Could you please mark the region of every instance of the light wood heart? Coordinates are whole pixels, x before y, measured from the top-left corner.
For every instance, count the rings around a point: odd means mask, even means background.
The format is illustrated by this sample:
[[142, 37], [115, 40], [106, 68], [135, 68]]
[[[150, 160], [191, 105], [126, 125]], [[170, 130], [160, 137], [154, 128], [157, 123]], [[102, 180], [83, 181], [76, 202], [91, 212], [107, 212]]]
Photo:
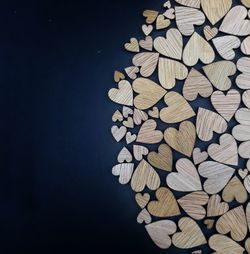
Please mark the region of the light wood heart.
[[207, 160], [208, 156], [208, 153], [205, 151], [201, 152], [201, 149], [199, 148], [195, 148], [193, 151], [193, 160], [195, 165], [197, 165]]
[[236, 112], [235, 117], [238, 122], [243, 125], [249, 125], [250, 127], [250, 109], [246, 108], [241, 108]]
[[175, 19], [175, 10], [172, 8], [170, 8], [166, 10], [163, 14], [165, 17], [172, 20], [173, 19]]
[[150, 116], [154, 118], [159, 118], [159, 111], [158, 107], [153, 107], [153, 109], [148, 111], [149, 116]]
[[163, 6], [165, 8], [169, 8], [167, 9], [171, 8], [171, 4], [170, 0], [169, 0], [165, 2]]
[[125, 80], [123, 80], [118, 83], [118, 89], [114, 88], [110, 89], [108, 93], [109, 98], [114, 102], [120, 104], [130, 106], [134, 105], [133, 104], [133, 91], [129, 82]]
[[132, 175], [131, 185], [132, 189], [136, 192], [142, 192], [146, 186], [151, 190], [155, 190], [159, 188], [160, 184], [160, 179], [157, 173], [151, 165], [143, 159], [139, 164], [134, 172], [133, 177]]
[[146, 207], [150, 199], [150, 195], [147, 193], [143, 194], [141, 193], [137, 193], [135, 197], [135, 199], [137, 203], [142, 209]]
[[250, 141], [246, 141], [246, 142], [241, 143], [239, 147], [239, 151], [238, 151], [240, 156], [245, 159], [249, 159], [250, 157]]
[[157, 37], [154, 41], [154, 48], [160, 53], [165, 56], [176, 59], [181, 60], [182, 56], [183, 46], [183, 39], [181, 34], [177, 29], [173, 28], [171, 29], [169, 29], [166, 34], [166, 37]]
[[235, 171], [236, 170], [230, 167], [213, 161], [207, 161], [200, 164], [200, 165], [198, 169], [199, 173], [199, 174], [203, 177], [208, 179], [204, 182], [204, 190], [209, 194], [214, 194], [218, 193], [224, 188], [231, 178]]
[[167, 249], [171, 246], [172, 242], [170, 236], [171, 235], [172, 235], [177, 231], [177, 227], [175, 223], [173, 221], [167, 220], [161, 220], [145, 226], [146, 229], [149, 235], [153, 241], [159, 248], [163, 249]]
[[147, 224], [151, 223], [152, 221], [151, 215], [149, 213], [146, 209], [143, 209], [139, 214], [137, 217], [137, 221], [140, 225], [141, 224], [145, 222]]
[[153, 26], [152, 25], [148, 25], [144, 24], [142, 27], [143, 34], [144, 33], [147, 37], [153, 30]]
[[130, 42], [126, 43], [124, 46], [127, 51], [134, 52], [136, 53], [140, 51], [138, 40], [136, 38], [132, 38], [131, 37]]
[[165, 95], [164, 100], [168, 107], [164, 108], [160, 111], [160, 118], [163, 122], [168, 123], [176, 123], [181, 122], [195, 116], [195, 113], [192, 108], [182, 95], [176, 92], [172, 91]]
[[215, 221], [216, 220], [211, 219], [208, 219], [204, 220], [204, 222], [205, 226], [206, 224], [207, 229], [212, 229], [214, 225]]
[[119, 183], [125, 185], [123, 184], [127, 184], [130, 180], [133, 173], [134, 165], [133, 163], [122, 163], [124, 164], [119, 164], [113, 167], [112, 170], [112, 174], [115, 176], [119, 176]]
[[221, 202], [221, 199], [220, 195], [216, 194], [211, 196], [208, 202], [207, 209], [207, 217], [213, 217], [220, 216], [226, 213], [229, 209], [229, 207], [228, 203], [225, 202]]
[[176, 2], [182, 5], [196, 8], [200, 8], [200, 0], [175, 0]]
[[167, 181], [167, 185], [172, 189], [177, 191], [186, 192], [198, 191], [202, 190], [202, 188], [200, 178], [196, 168], [193, 163], [189, 160], [185, 158], [181, 159], [179, 159], [176, 164], [176, 169], [178, 173], [173, 172], [168, 175], [166, 181]]
[[131, 163], [133, 158], [129, 150], [125, 147], [124, 146], [120, 152], [119, 151], [118, 157], [117, 159], [119, 163], [121, 163], [125, 162], [125, 161], [129, 163], [130, 161]]
[[232, 134], [236, 140], [241, 141], [249, 141], [250, 139], [250, 130], [249, 125], [238, 125], [234, 127], [232, 131]]
[[250, 175], [248, 175], [244, 180], [244, 185], [248, 193], [250, 193]]
[[230, 232], [232, 238], [236, 241], [241, 241], [246, 237], [248, 229], [247, 227], [247, 223], [246, 216], [242, 205], [238, 207], [233, 209], [229, 211], [225, 214], [219, 218], [216, 224], [216, 230], [221, 234], [227, 234]]
[[163, 87], [167, 89], [171, 89], [175, 86], [176, 82], [176, 80], [183, 80], [187, 77], [188, 73], [188, 70], [185, 65], [177, 61], [165, 58], [161, 58], [159, 59], [158, 70], [158, 75], [160, 83]]
[[161, 14], [161, 15], [158, 16], [156, 22], [156, 29], [159, 30], [167, 28], [171, 23], [171, 21], [165, 17], [165, 16]]
[[156, 152], [150, 152], [147, 157], [148, 160], [150, 164], [157, 168], [167, 171], [171, 172], [172, 171], [173, 157], [171, 148], [166, 144], [161, 144], [158, 149], [158, 153]]
[[138, 145], [134, 145], [133, 148], [133, 150], [134, 156], [137, 161], [141, 161], [143, 157], [144, 154], [146, 156], [149, 152], [149, 151], [146, 147]]
[[206, 215], [206, 211], [203, 206], [205, 206], [207, 203], [209, 199], [209, 197], [205, 192], [201, 191], [197, 192], [194, 192], [183, 197], [177, 200], [177, 201], [184, 211], [191, 217], [196, 220], [202, 220]]
[[216, 161], [224, 164], [238, 166], [238, 148], [237, 143], [233, 136], [229, 134], [222, 134], [224, 135], [220, 136], [220, 144], [211, 144], [208, 148], [208, 153], [211, 158]]
[[134, 81], [132, 86], [134, 91], [139, 94], [134, 99], [134, 104], [136, 108], [143, 110], [150, 108], [156, 104], [167, 92], [167, 91], [160, 86], [154, 82], [148, 79], [144, 78], [139, 78]]
[[115, 122], [119, 121], [119, 122], [123, 121], [123, 116], [119, 110], [116, 110], [113, 115], [112, 117], [112, 121]]
[[238, 75], [236, 79], [236, 83], [239, 88], [244, 89], [250, 89], [250, 58], [246, 57], [243, 57], [239, 59], [237, 63], [237, 69], [243, 74]]
[[246, 55], [250, 55], [250, 36], [249, 36], [245, 39], [244, 39], [241, 45], [241, 51]]
[[127, 120], [125, 120], [123, 121], [123, 125], [128, 128], [134, 128], [134, 124], [133, 119], [132, 117], [128, 117]]
[[136, 125], [141, 125], [142, 122], [148, 120], [148, 116], [147, 113], [144, 112], [144, 111], [137, 109], [135, 109], [134, 112], [133, 116], [133, 120]]
[[130, 79], [134, 79], [133, 80], [137, 78], [137, 74], [139, 73], [140, 69], [138, 67], [134, 66], [130, 66], [130, 67], [125, 68], [125, 71], [127, 75]]
[[114, 126], [111, 128], [111, 132], [113, 136], [117, 142], [121, 141], [124, 136], [126, 135], [127, 129], [125, 126], [121, 126], [120, 129], [118, 126]]
[[248, 90], [244, 92], [242, 96], [243, 103], [246, 104], [244, 105], [250, 109], [250, 90]]
[[125, 118], [128, 118], [131, 114], [132, 116], [134, 112], [133, 109], [129, 108], [130, 107], [123, 106], [122, 113]]
[[247, 9], [243, 6], [242, 5], [238, 5], [238, 6], [233, 7], [227, 14], [222, 23], [219, 29], [222, 32], [234, 35], [243, 36], [249, 35], [250, 33], [250, 20], [246, 19], [248, 14], [248, 13]]
[[125, 79], [125, 75], [122, 73], [118, 71], [115, 71], [114, 74], [114, 78], [115, 82], [118, 82], [116, 83], [121, 82], [119, 81]]
[[250, 230], [250, 203], [249, 201], [246, 207], [246, 217], [249, 230]]
[[198, 93], [201, 97], [207, 98], [212, 95], [213, 89], [213, 88], [209, 80], [203, 75], [198, 71], [196, 69], [192, 68], [186, 80], [185, 81], [183, 88], [183, 94], [185, 98], [189, 101], [193, 101], [198, 97]]
[[249, 172], [248, 169], [243, 169], [245, 170], [240, 169], [239, 168], [238, 173], [242, 179], [245, 179]]
[[248, 239], [245, 241], [245, 248], [248, 254], [249, 252], [250, 254], [250, 238], [246, 238]]
[[183, 62], [188, 66], [193, 66], [197, 64], [199, 60], [203, 63], [205, 64], [209, 64], [213, 62], [215, 58], [215, 54], [213, 49], [209, 43], [202, 37], [196, 32], [194, 32], [194, 33], [186, 45], [183, 52]]
[[205, 15], [200, 10], [188, 7], [186, 7], [176, 6], [175, 9], [176, 23], [178, 28], [183, 35], [188, 36], [192, 35], [194, 33], [195, 29], [194, 25], [202, 25], [205, 21]]
[[184, 249], [188, 249], [203, 245], [207, 243], [206, 239], [203, 234], [201, 230], [196, 222], [190, 218], [186, 217], [184, 217], [179, 220], [178, 225], [180, 229], [183, 232], [177, 233], [175, 233], [172, 238], [172, 241], [174, 245], [178, 248]]
[[143, 15], [146, 19], [146, 23], [149, 24], [150, 24], [154, 23], [159, 13], [158, 11], [152, 10], [145, 10], [143, 13]]
[[136, 134], [132, 134], [131, 132], [127, 132], [126, 136], [126, 140], [127, 144], [133, 143], [136, 139], [137, 138]]
[[180, 215], [180, 211], [178, 205], [178, 204], [173, 194], [168, 188], [162, 187], [156, 191], [156, 198], [159, 200], [155, 201], [151, 201], [148, 205], [148, 207], [147, 207], [150, 214], [157, 217], [169, 217], [176, 216]]
[[153, 38], [150, 36], [146, 36], [145, 40], [140, 40], [139, 43], [140, 47], [146, 50], [151, 51], [153, 50]]
[[204, 34], [207, 41], [210, 41], [212, 39], [218, 34], [219, 30], [215, 27], [211, 28], [208, 24], [206, 27], [205, 25], [203, 32], [204, 30]]
[[237, 69], [234, 63], [230, 61], [218, 61], [220, 62], [215, 62], [209, 65], [203, 67], [203, 69], [206, 75], [213, 85], [218, 89], [222, 91], [226, 91], [231, 88], [231, 83], [232, 83], [229, 77], [235, 74]]
[[248, 8], [250, 8], [250, 0], [241, 0], [242, 4], [243, 4]]
[[203, 141], [210, 141], [213, 137], [213, 132], [215, 132], [219, 134], [221, 134], [226, 131], [227, 127], [227, 122], [218, 114], [212, 111], [203, 108], [199, 108], [197, 118], [196, 125], [196, 129], [198, 137]]
[[161, 142], [163, 138], [163, 133], [161, 132], [162, 131], [156, 130], [157, 124], [155, 120], [151, 119], [145, 122], [140, 129], [136, 141], [140, 143], [149, 144], [155, 144]]

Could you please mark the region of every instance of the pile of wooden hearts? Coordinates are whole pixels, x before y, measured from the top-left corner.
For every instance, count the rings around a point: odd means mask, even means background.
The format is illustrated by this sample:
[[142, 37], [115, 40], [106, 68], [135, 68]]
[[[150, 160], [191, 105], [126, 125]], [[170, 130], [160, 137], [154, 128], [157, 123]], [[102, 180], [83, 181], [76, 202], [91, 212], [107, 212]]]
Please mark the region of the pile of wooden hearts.
[[[250, 227], [250, 203], [247, 198], [250, 190], [250, 56], [250, 0], [177, 0], [163, 4], [164, 11], [147, 10], [143, 13], [146, 23], [142, 27], [145, 38], [139, 40], [133, 37], [125, 46], [126, 50], [135, 53], [132, 59], [132, 65], [125, 68], [125, 74], [115, 70], [114, 79], [119, 87], [110, 89], [108, 96], [114, 102], [123, 106], [112, 115], [112, 121], [121, 123], [112, 127], [111, 132], [117, 143], [124, 139], [128, 146], [124, 146], [118, 155], [118, 164], [112, 168], [113, 175], [118, 176], [121, 184], [130, 184], [133, 191], [136, 192], [135, 199], [141, 210], [137, 218], [138, 223], [145, 223], [145, 229], [158, 247], [166, 249], [173, 245], [182, 249], [192, 249], [193, 253], [202, 253], [202, 248], [209, 246], [214, 253], [235, 254], [250, 252], [250, 238], [248, 238]], [[211, 106], [206, 106], [198, 101], [203, 97], [211, 102]], [[208, 238], [205, 234], [209, 229], [217, 232]], [[230, 130], [234, 117], [239, 124]], [[205, 233], [201, 226], [197, 221], [202, 221], [207, 228]], [[245, 161], [245, 170], [239, 168], [239, 162]], [[202, 151], [198, 146], [202, 143], [208, 150]], [[151, 36], [154, 29], [159, 30], [156, 37]], [[160, 130], [160, 126], [164, 126], [164, 131]], [[206, 25], [208, 21], [212, 26]]]

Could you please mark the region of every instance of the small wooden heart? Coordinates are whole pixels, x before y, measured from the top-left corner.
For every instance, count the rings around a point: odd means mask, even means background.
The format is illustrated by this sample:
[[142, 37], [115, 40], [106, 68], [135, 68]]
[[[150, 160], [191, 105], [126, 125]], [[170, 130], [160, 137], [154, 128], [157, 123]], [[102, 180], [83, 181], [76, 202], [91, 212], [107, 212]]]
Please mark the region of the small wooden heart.
[[126, 140], [127, 144], [133, 143], [136, 139], [137, 138], [136, 134], [132, 134], [131, 132], [127, 132], [126, 136]]
[[153, 40], [151, 36], [146, 36], [145, 40], [140, 40], [139, 43], [140, 47], [149, 51], [152, 51], [153, 47]]
[[137, 203], [142, 209], [146, 207], [150, 199], [150, 195], [147, 193], [143, 194], [139, 193], [137, 193], [135, 197]]
[[148, 111], [148, 115], [154, 118], [159, 118], [159, 111], [158, 107], [153, 107], [153, 109]]
[[118, 158], [117, 159], [119, 163], [121, 163], [125, 162], [125, 161], [129, 163], [130, 161], [131, 163], [133, 158], [129, 150], [125, 147], [123, 147], [123, 148], [118, 155]]
[[171, 23], [169, 19], [165, 18], [165, 17], [164, 15], [160, 15], [157, 17], [156, 24], [156, 29], [159, 30], [167, 28]]
[[220, 216], [226, 213], [229, 209], [229, 205], [225, 202], [221, 202], [221, 197], [217, 194], [211, 196], [208, 202], [207, 209], [207, 216], [209, 217], [213, 217]]
[[144, 24], [142, 27], [143, 33], [147, 36], [152, 32], [153, 28], [153, 26], [152, 25], [148, 25]]
[[211, 28], [208, 24], [206, 27], [205, 25], [203, 32], [204, 30], [205, 39], [206, 37], [207, 41], [211, 40], [212, 39], [217, 35], [219, 31], [218, 28], [215, 27]]
[[123, 121], [123, 116], [119, 110], [116, 110], [113, 115], [112, 117], [112, 121], [115, 122], [119, 121], [119, 122]]
[[126, 135], [127, 129], [126, 127], [122, 126], [119, 128], [118, 126], [114, 126], [111, 128], [111, 132], [113, 136], [117, 142], [121, 141], [124, 136]]
[[137, 74], [139, 73], [140, 69], [138, 67], [134, 66], [131, 66], [126, 68], [125, 67], [125, 71], [129, 78], [133, 79], [133, 80], [137, 78]]
[[147, 113], [144, 112], [144, 111], [137, 109], [135, 109], [134, 112], [133, 119], [135, 124], [137, 125], [141, 125], [141, 123], [148, 120], [148, 116]]
[[149, 151], [146, 147], [138, 145], [134, 145], [133, 148], [133, 150], [134, 156], [137, 161], [141, 161], [143, 157], [144, 154], [146, 156], [149, 152]]
[[152, 10], [145, 10], [143, 13], [143, 15], [146, 19], [146, 23], [149, 24], [150, 24], [154, 23], [159, 13], [159, 12]]
[[129, 43], [126, 43], [124, 46], [127, 51], [134, 52], [138, 52], [140, 51], [139, 46], [138, 40], [135, 38], [131, 38]]
[[132, 117], [128, 117], [127, 120], [125, 120], [123, 121], [123, 125], [128, 128], [134, 128], [134, 124], [133, 119]]
[[208, 153], [205, 151], [201, 152], [201, 149], [199, 148], [195, 148], [193, 151], [193, 160], [195, 165], [197, 165], [207, 160], [208, 156]]
[[117, 81], [117, 83], [124, 79], [125, 79], [125, 75], [122, 73], [118, 71], [115, 71], [114, 74], [114, 79], [116, 83]]
[[124, 164], [119, 164], [113, 167], [112, 170], [112, 174], [116, 176], [119, 176], [119, 182], [124, 185], [125, 184], [127, 184], [130, 180], [133, 173], [134, 165], [133, 163], [122, 163]]
[[152, 221], [151, 215], [149, 213], [146, 209], [143, 209], [139, 214], [137, 217], [137, 221], [140, 225], [141, 224], [145, 222], [146, 224], [150, 224]]
[[213, 228], [215, 221], [216, 220], [211, 219], [207, 219], [205, 220], [204, 221], [205, 226], [206, 224], [207, 229], [209, 229], [209, 230]]
[[240, 169], [239, 168], [238, 173], [242, 179], [245, 179], [249, 172], [248, 169], [243, 169], [245, 170]]

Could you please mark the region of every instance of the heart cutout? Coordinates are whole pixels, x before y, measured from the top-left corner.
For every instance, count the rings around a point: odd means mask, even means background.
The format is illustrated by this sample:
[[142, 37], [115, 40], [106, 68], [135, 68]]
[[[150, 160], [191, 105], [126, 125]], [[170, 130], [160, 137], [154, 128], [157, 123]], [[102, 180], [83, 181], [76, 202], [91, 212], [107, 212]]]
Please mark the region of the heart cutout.
[[129, 78], [133, 79], [133, 80], [137, 78], [137, 74], [139, 73], [140, 69], [138, 67], [134, 66], [131, 66], [126, 68], [125, 67], [125, 71]]
[[250, 109], [250, 90], [248, 90], [244, 92], [242, 96], [242, 100], [246, 107]]
[[167, 28], [171, 23], [169, 19], [165, 18], [165, 17], [164, 15], [160, 15], [157, 17], [156, 24], [156, 29], [159, 30]]
[[153, 109], [148, 111], [149, 116], [153, 117], [154, 118], [159, 118], [159, 109], [157, 107], [153, 107]]
[[195, 148], [193, 151], [193, 160], [195, 165], [197, 165], [207, 160], [208, 156], [208, 153], [205, 151], [201, 152], [201, 149], [199, 148]]
[[137, 109], [135, 109], [134, 112], [133, 116], [133, 120], [136, 125], [141, 125], [141, 123], [148, 120], [148, 116], [147, 113], [144, 112], [144, 111]]
[[142, 27], [143, 32], [147, 37], [153, 30], [153, 26], [152, 25], [148, 25], [144, 24]]
[[246, 57], [243, 57], [239, 59], [237, 63], [237, 69], [243, 74], [238, 75], [236, 79], [236, 83], [239, 88], [244, 89], [250, 89], [250, 58]]
[[175, 19], [175, 10], [172, 8], [170, 8], [164, 12], [163, 15], [167, 18], [173, 20], [171, 19]]
[[137, 203], [142, 209], [146, 207], [150, 199], [150, 195], [147, 193], [143, 194], [139, 193], [137, 193], [135, 197], [135, 199]]
[[217, 194], [211, 196], [208, 202], [207, 209], [207, 217], [213, 217], [220, 216], [224, 214], [229, 210], [229, 206], [228, 203], [224, 202], [221, 202], [221, 197]]
[[127, 148], [126, 147], [122, 147], [124, 148], [119, 152], [118, 157], [117, 159], [119, 163], [121, 163], [125, 162], [125, 161], [129, 163], [130, 162], [132, 162], [132, 158], [133, 159], [131, 154]]
[[123, 125], [128, 128], [134, 128], [134, 124], [133, 119], [132, 117], [128, 117], [127, 120], [125, 120], [123, 121]]
[[248, 37], [244, 39], [241, 45], [241, 49], [242, 53], [244, 53], [246, 55], [250, 55], [250, 36], [248, 36]]
[[146, 23], [149, 24], [150, 24], [154, 23], [159, 13], [158, 11], [150, 10], [145, 10], [143, 13], [143, 15], [146, 19]]
[[133, 143], [136, 139], [138, 137], [136, 135], [131, 133], [132, 132], [127, 132], [126, 136], [126, 140], [127, 144]]
[[248, 169], [243, 169], [245, 170], [240, 169], [239, 168], [238, 173], [242, 179], [245, 179], [249, 172]]
[[204, 224], [205, 224], [208, 230], [212, 229], [214, 225], [215, 221], [215, 220], [210, 219], [206, 219], [205, 221], [204, 219]]
[[146, 147], [138, 145], [134, 145], [133, 148], [133, 150], [134, 156], [137, 161], [141, 161], [143, 157], [143, 155], [147, 155], [149, 152], [149, 151]]
[[207, 41], [210, 41], [212, 39], [218, 34], [219, 30], [215, 27], [211, 28], [208, 24], [206, 27], [205, 25], [203, 32], [204, 30], [204, 34]]
[[149, 51], [152, 51], [153, 47], [153, 40], [151, 36], [146, 36], [145, 40], [140, 40], [139, 43], [140, 47]]
[[117, 142], [121, 141], [124, 136], [126, 135], [127, 129], [126, 127], [122, 126], [119, 128], [118, 126], [114, 126], [111, 128], [111, 132], [113, 136]]
[[119, 110], [116, 110], [113, 115], [112, 117], [112, 121], [115, 122], [119, 121], [119, 122], [123, 121], [123, 116]]
[[146, 224], [150, 224], [152, 221], [151, 215], [149, 213], [146, 209], [143, 209], [139, 214], [137, 217], [137, 221], [140, 225], [141, 224], [145, 222]]
[[134, 52], [138, 52], [140, 51], [139, 46], [138, 40], [136, 38], [132, 38], [131, 37], [130, 42], [126, 43], [124, 46], [127, 51]]
[[121, 80], [125, 79], [125, 75], [122, 73], [118, 71], [115, 71], [114, 74], [114, 79], [116, 83], [117, 81], [117, 83]]
[[130, 180], [133, 173], [134, 165], [133, 163], [122, 163], [124, 164], [119, 164], [113, 167], [112, 170], [112, 174], [115, 176], [119, 176], [119, 183], [124, 185], [128, 183], [129, 183]]
[[241, 157], [245, 159], [249, 159], [250, 157], [250, 141], [246, 141], [246, 142], [241, 143], [239, 147], [238, 152]]
[[176, 2], [182, 5], [196, 8], [200, 8], [200, 0], [175, 0]]

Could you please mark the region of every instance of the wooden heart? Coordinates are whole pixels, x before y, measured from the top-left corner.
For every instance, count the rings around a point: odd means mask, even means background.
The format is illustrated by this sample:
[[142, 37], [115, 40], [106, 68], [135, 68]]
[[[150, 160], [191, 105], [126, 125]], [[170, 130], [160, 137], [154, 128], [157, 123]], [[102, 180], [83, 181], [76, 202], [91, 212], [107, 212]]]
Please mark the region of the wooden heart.
[[136, 139], [138, 137], [136, 135], [131, 133], [132, 132], [127, 132], [126, 136], [126, 140], [127, 144], [133, 143]]
[[196, 222], [190, 218], [186, 217], [184, 217], [179, 220], [178, 225], [180, 229], [183, 232], [177, 233], [175, 233], [172, 238], [172, 241], [174, 245], [178, 248], [184, 249], [188, 249], [196, 247], [207, 243], [206, 239], [203, 234], [201, 230]]
[[241, 50], [244, 54], [249, 55], [250, 55], [250, 36], [249, 36], [245, 39], [244, 39], [241, 45]]
[[139, 133], [138, 134], [137, 139], [136, 141], [140, 143], [151, 144], [155, 144], [161, 142], [163, 138], [163, 134], [161, 131], [157, 130], [156, 131], [157, 124], [155, 120], [151, 119], [145, 122], [140, 129]]
[[243, 103], [246, 104], [244, 105], [250, 109], [250, 90], [248, 90], [244, 92], [242, 96]]
[[165, 17], [164, 15], [160, 15], [157, 17], [156, 24], [156, 29], [159, 30], [167, 28], [171, 23], [169, 19], [165, 18]]
[[133, 119], [135, 124], [137, 125], [141, 125], [142, 122], [148, 120], [148, 116], [147, 113], [143, 112], [142, 110], [136, 109], [134, 110]]
[[249, 125], [238, 125], [234, 127], [232, 131], [232, 134], [236, 140], [241, 141], [249, 141], [250, 139], [250, 130]]
[[201, 149], [199, 148], [195, 148], [193, 151], [193, 160], [195, 165], [197, 165], [207, 160], [208, 156], [208, 153], [205, 151], [201, 152]]
[[250, 109], [246, 108], [241, 108], [236, 112], [235, 117], [238, 122], [243, 125], [250, 125]]
[[172, 8], [170, 8], [164, 12], [163, 15], [167, 18], [173, 20], [171, 19], [175, 19], [175, 10]]
[[115, 71], [114, 74], [114, 79], [116, 83], [117, 81], [117, 83], [121, 80], [125, 79], [125, 75], [122, 73], [118, 71]]
[[149, 24], [150, 24], [154, 23], [159, 13], [158, 11], [150, 10], [145, 10], [143, 13], [143, 15], [146, 19], [146, 23]]
[[147, 37], [153, 30], [153, 26], [152, 25], [148, 25], [144, 24], [142, 27], [143, 32]]
[[146, 186], [151, 190], [155, 190], [159, 188], [160, 184], [160, 179], [156, 171], [152, 168], [150, 164], [143, 159], [139, 164], [134, 172], [134, 173], [132, 177], [131, 184], [132, 189], [136, 192], [140, 192], [143, 191]]
[[137, 193], [135, 197], [135, 199], [137, 203], [142, 209], [146, 207], [150, 199], [150, 195], [147, 193], [143, 194], [139, 193]]
[[217, 194], [211, 196], [208, 202], [207, 209], [207, 217], [213, 217], [220, 216], [224, 214], [229, 210], [229, 206], [228, 203], [224, 202], [221, 202], [221, 197]]
[[202, 220], [206, 215], [206, 211], [203, 206], [205, 206], [207, 203], [209, 199], [209, 197], [205, 192], [201, 191], [197, 192], [194, 192], [183, 197], [177, 200], [177, 201], [184, 211], [191, 217], [196, 220]]
[[133, 109], [129, 108], [130, 107], [123, 106], [122, 113], [125, 118], [128, 118], [131, 114], [132, 116], [134, 112]]
[[141, 224], [145, 222], [147, 224], [151, 223], [152, 221], [151, 215], [149, 213], [146, 209], [143, 209], [139, 214], [137, 217], [137, 221], [140, 225]]
[[180, 62], [165, 58], [161, 58], [159, 59], [158, 70], [158, 75], [160, 83], [164, 88], [169, 89], [173, 88], [175, 86], [176, 82], [176, 80], [183, 80], [187, 77], [188, 73], [188, 68], [187, 70], [186, 66], [181, 63]]
[[119, 128], [118, 126], [114, 126], [111, 128], [111, 132], [113, 136], [117, 142], [121, 141], [124, 136], [126, 135], [127, 129], [126, 127], [122, 126]]
[[248, 229], [247, 226], [247, 222], [243, 206], [239, 206], [239, 207], [233, 209], [229, 211], [225, 214], [219, 218], [216, 224], [216, 230], [221, 234], [227, 234], [230, 232], [232, 238], [236, 241], [241, 241], [246, 237]]
[[123, 125], [128, 128], [134, 128], [134, 124], [133, 119], [132, 117], [128, 117], [127, 120], [125, 120], [123, 121]]
[[249, 172], [248, 169], [243, 169], [245, 170], [240, 169], [239, 168], [238, 173], [242, 179], [245, 179]]
[[243, 74], [238, 75], [236, 79], [236, 83], [239, 88], [244, 89], [250, 89], [250, 58], [246, 57], [243, 57], [239, 59], [237, 63], [237, 69]]
[[149, 51], [152, 51], [153, 47], [153, 40], [151, 36], [146, 36], [145, 40], [140, 40], [139, 43], [140, 47]]
[[211, 219], [208, 219], [204, 220], [204, 222], [205, 226], [206, 224], [207, 229], [212, 229], [214, 225], [215, 221], [216, 220]]
[[248, 238], [245, 242], [245, 248], [248, 254], [249, 252], [250, 254], [250, 238]]
[[250, 8], [250, 0], [241, 0], [242, 4], [243, 4], [248, 8]]
[[182, 5], [196, 8], [200, 8], [200, 0], [175, 0], [176, 2]]
[[115, 122], [119, 121], [119, 122], [123, 121], [123, 116], [119, 110], [116, 110], [112, 117], [112, 121]]
[[249, 201], [246, 207], [246, 217], [249, 230], [250, 230], [250, 203]]
[[154, 118], [159, 118], [159, 109], [157, 107], [153, 107], [153, 109], [148, 111], [149, 116], [153, 117]]
[[121, 163], [125, 162], [125, 161], [129, 163], [130, 162], [132, 162], [132, 158], [133, 159], [131, 154], [129, 150], [125, 147], [124, 146], [120, 152], [119, 151], [118, 157], [117, 159], [119, 163]]
[[249, 159], [250, 157], [250, 141], [246, 141], [246, 142], [241, 143], [239, 147], [239, 150], [238, 151], [240, 156], [245, 159]]
[[156, 191], [156, 198], [159, 200], [155, 201], [151, 201], [148, 205], [148, 207], [147, 207], [150, 214], [157, 217], [169, 217], [176, 216], [180, 215], [180, 211], [178, 205], [178, 204], [173, 194], [168, 188], [162, 187]]
[[194, 101], [198, 96], [199, 93], [202, 97], [207, 98], [212, 95], [213, 89], [213, 88], [209, 80], [203, 75], [198, 71], [196, 69], [192, 68], [186, 80], [185, 81], [183, 88], [183, 94], [185, 98], [189, 101]]
[[148, 79], [144, 78], [139, 78], [134, 81], [132, 86], [134, 91], [140, 95], [135, 96], [134, 103], [135, 107], [139, 109], [144, 110], [150, 108], [156, 104], [166, 93], [167, 91], [158, 85], [154, 82]]
[[138, 52], [140, 51], [139, 46], [138, 40], [136, 38], [132, 38], [131, 37], [130, 42], [126, 43], [124, 46], [127, 51], [134, 52]]
[[237, 143], [233, 136], [229, 134], [222, 134], [224, 135], [220, 136], [220, 144], [211, 144], [208, 148], [208, 153], [211, 158], [216, 161], [224, 164], [238, 166], [238, 148]]
[[167, 185], [172, 189], [178, 191], [185, 192], [189, 192], [202, 190], [202, 188], [199, 175], [196, 168], [191, 161], [185, 158], [181, 159], [179, 159], [176, 164], [176, 169], [178, 173], [173, 172], [168, 175], [166, 181], [167, 179]]
[[165, 8], [171, 8], [171, 4], [170, 0], [169, 0], [165, 2], [163, 6]]
[[112, 170], [112, 174], [115, 176], [119, 176], [119, 182], [124, 185], [125, 184], [127, 184], [130, 180], [133, 173], [134, 165], [133, 163], [122, 163], [124, 164], [119, 164], [113, 167]]
[[164, 100], [168, 107], [164, 108], [160, 111], [160, 118], [163, 122], [168, 123], [176, 123], [181, 122], [195, 116], [195, 113], [192, 108], [182, 95], [176, 92], [172, 91], [165, 95]]
[[236, 72], [236, 67], [234, 63], [229, 61], [218, 61], [220, 62], [215, 62], [209, 65], [203, 67], [203, 69], [206, 75], [213, 85], [218, 89], [222, 91], [227, 91], [231, 86], [231, 81], [229, 77], [235, 74]]
[[133, 91], [129, 82], [125, 80], [123, 80], [118, 83], [118, 89], [114, 88], [110, 89], [108, 93], [109, 98], [114, 102], [120, 104], [130, 106], [134, 105], [133, 104]]
[[199, 108], [197, 118], [196, 125], [196, 129], [198, 137], [203, 141], [210, 141], [213, 137], [213, 132], [215, 132], [221, 134], [226, 131], [227, 127], [227, 122], [218, 114], [209, 110], [203, 108]]
[[219, 30], [215, 27], [211, 28], [208, 24], [206, 27], [205, 25], [203, 32], [204, 30], [204, 34], [207, 41], [211, 40], [212, 39], [218, 34]]
[[212, 161], [207, 161], [200, 164], [200, 165], [198, 169], [199, 173], [202, 177], [207, 178], [207, 179], [204, 183], [204, 190], [209, 194], [215, 194], [220, 192], [226, 185], [236, 170], [232, 168], [222, 164]]
[[133, 80], [137, 78], [137, 74], [139, 73], [140, 69], [138, 67], [134, 66], [131, 66], [126, 68], [125, 67], [125, 71], [129, 78], [133, 79]]
[[167, 220], [161, 220], [145, 226], [146, 229], [149, 235], [153, 241], [159, 248], [163, 249], [167, 249], [171, 246], [172, 242], [170, 236], [168, 236], [173, 234], [177, 231], [177, 227], [176, 225], [173, 221]]
[[197, 64], [200, 59], [202, 63], [207, 64], [211, 63], [213, 62], [215, 58], [215, 54], [213, 49], [209, 43], [202, 37], [196, 32], [194, 32], [194, 33], [186, 45], [183, 52], [183, 62], [188, 66], [193, 66]]
[[194, 33], [195, 29], [194, 25], [202, 25], [205, 21], [205, 15], [200, 10], [188, 7], [186, 7], [176, 6], [175, 9], [176, 23], [178, 28], [183, 35], [188, 36], [192, 35]]
[[250, 175], [248, 175], [244, 180], [244, 185], [248, 193], [250, 193]]
[[228, 12], [228, 13], [224, 19], [219, 29], [222, 32], [234, 35], [243, 36], [249, 35], [250, 33], [250, 20], [246, 19], [248, 12], [246, 8], [243, 6], [239, 5], [234, 7]]
[[181, 60], [182, 56], [183, 44], [183, 39], [181, 34], [177, 29], [171, 28], [173, 29], [169, 29], [166, 34], [166, 37], [157, 37], [154, 41], [154, 48], [160, 53], [165, 56], [176, 59]]
[[196, 138], [195, 127], [191, 122], [187, 121], [180, 123], [179, 131], [174, 128], [169, 128], [165, 130], [164, 134], [164, 138], [167, 144], [173, 148], [175, 150], [189, 157], [191, 157], [195, 143]]
[[134, 145], [133, 148], [133, 150], [134, 156], [137, 161], [141, 161], [143, 157], [143, 155], [147, 155], [149, 152], [149, 151], [146, 147], [138, 145]]

